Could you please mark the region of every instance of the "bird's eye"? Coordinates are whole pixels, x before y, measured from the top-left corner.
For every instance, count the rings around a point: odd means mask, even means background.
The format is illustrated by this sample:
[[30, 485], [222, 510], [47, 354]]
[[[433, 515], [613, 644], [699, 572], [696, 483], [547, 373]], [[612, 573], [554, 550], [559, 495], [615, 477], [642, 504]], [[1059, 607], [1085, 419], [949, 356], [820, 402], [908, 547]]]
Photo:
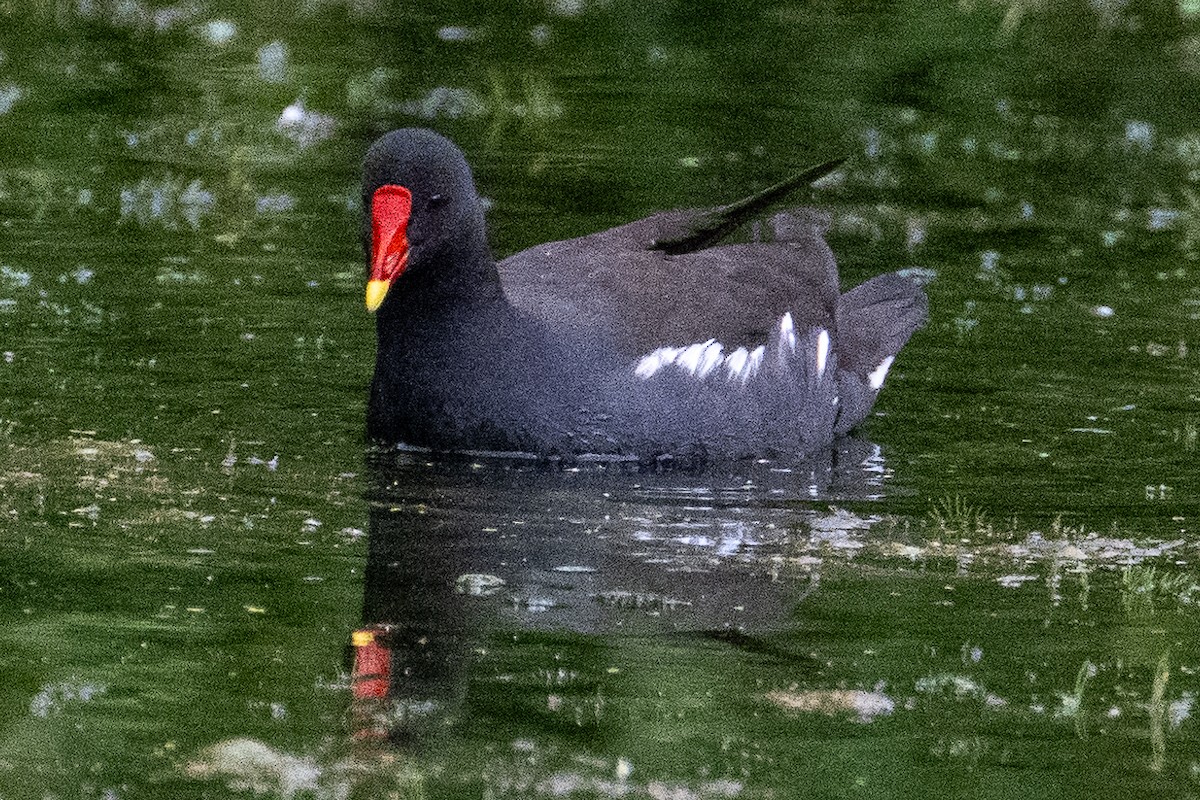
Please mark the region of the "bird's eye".
[[444, 206], [448, 202], [448, 198], [441, 194], [435, 194], [430, 196], [426, 204], [426, 211], [432, 211]]

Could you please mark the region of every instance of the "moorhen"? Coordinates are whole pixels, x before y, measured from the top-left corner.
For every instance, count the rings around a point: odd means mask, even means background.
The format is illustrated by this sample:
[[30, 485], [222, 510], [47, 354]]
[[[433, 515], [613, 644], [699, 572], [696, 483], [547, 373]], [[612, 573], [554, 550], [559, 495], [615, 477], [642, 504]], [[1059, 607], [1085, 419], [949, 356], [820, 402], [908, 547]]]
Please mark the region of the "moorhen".
[[363, 165], [364, 247], [369, 257], [368, 309], [376, 313], [377, 357], [368, 410], [368, 436], [377, 441], [446, 450], [523, 451], [547, 458], [598, 454], [640, 459], [804, 455], [824, 449], [867, 417], [896, 354], [925, 319], [926, 299], [921, 287], [897, 273], [880, 275], [842, 295], [821, 215], [810, 209], [785, 210], [766, 221], [772, 241], [720, 243], [738, 225], [756, 218], [790, 192], [835, 170], [840, 160], [813, 168], [741, 201], [709, 209], [666, 211], [599, 233], [533, 247], [495, 263], [487, 242], [483, 209], [466, 158], [451, 141], [427, 129], [402, 129], [385, 134], [370, 147]]

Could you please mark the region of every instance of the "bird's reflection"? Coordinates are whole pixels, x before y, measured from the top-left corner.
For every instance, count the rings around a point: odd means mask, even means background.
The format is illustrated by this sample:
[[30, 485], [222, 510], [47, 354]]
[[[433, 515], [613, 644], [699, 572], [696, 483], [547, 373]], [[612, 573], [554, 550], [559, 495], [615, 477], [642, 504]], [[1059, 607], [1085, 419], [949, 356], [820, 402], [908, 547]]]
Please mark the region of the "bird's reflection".
[[789, 557], [794, 541], [810, 537], [808, 518], [828, 513], [828, 505], [879, 496], [888, 471], [876, 446], [850, 438], [820, 459], [785, 468], [763, 462], [701, 473], [648, 473], [612, 464], [565, 469], [512, 459], [447, 457], [393, 451], [371, 456], [368, 564], [365, 571], [363, 626], [351, 636], [355, 736], [407, 746], [426, 746], [459, 719], [475, 651], [501, 633], [566, 632], [593, 637], [630, 636], [712, 637], [761, 651], [765, 637], [788, 626], [803, 598], [819, 584], [819, 566]]

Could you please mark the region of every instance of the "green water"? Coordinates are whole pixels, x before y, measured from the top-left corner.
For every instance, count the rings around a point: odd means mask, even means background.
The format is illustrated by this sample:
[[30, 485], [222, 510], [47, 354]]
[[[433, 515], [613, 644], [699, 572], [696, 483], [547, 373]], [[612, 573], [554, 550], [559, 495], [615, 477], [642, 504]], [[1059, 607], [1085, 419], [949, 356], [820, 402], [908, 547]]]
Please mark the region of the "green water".
[[[84, 1], [0, 5], [0, 798], [359, 798], [1196, 797], [1199, 792], [1196, 470], [1200, 398], [1194, 330], [1200, 310], [1200, 10], [1194, 2], [920, 2], [687, 4], [584, 0], [490, 4], [346, 2], [166, 4]], [[358, 246], [357, 161], [375, 135], [401, 125], [428, 125], [456, 139], [475, 165], [497, 254], [610, 226], [656, 209], [730, 201], [818, 159], [850, 155], [843, 177], [819, 190], [846, 287], [895, 268], [926, 279], [931, 318], [898, 358], [872, 420], [837, 451], [805, 464], [720, 464], [701, 474], [650, 474], [592, 465], [573, 472], [524, 462], [367, 452], [361, 437], [374, 345]], [[391, 653], [387, 697], [355, 697], [355, 630], [373, 631]]]

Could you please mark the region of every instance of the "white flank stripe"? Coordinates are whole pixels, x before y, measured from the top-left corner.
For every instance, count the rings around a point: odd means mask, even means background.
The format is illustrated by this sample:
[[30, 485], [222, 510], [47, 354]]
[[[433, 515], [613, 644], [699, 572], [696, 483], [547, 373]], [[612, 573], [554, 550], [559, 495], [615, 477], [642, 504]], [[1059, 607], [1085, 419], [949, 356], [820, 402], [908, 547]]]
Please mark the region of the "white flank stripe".
[[661, 365], [655, 354], [649, 354], [641, 358], [635, 370], [635, 374], [642, 379], [647, 379], [653, 376], [657, 372]]
[[723, 359], [723, 346], [714, 340], [709, 340], [702, 354], [698, 368], [698, 377], [702, 379], [708, 376]]
[[685, 348], [677, 358], [675, 363], [682, 369], [686, 369], [694, 375], [697, 373], [702, 356], [707, 348], [714, 340], [711, 339], [705, 342], [693, 344]]
[[661, 347], [642, 357], [635, 368], [635, 376], [648, 380], [665, 367], [673, 365], [700, 379], [704, 379], [723, 363], [730, 367], [731, 375], [740, 372], [748, 357], [744, 348], [739, 348], [741, 352], [740, 357], [736, 352], [727, 358], [722, 344], [713, 339], [694, 344], [685, 347]]
[[758, 371], [765, 352], [765, 346], [760, 345], [751, 351], [747, 365], [747, 372], [743, 379], [744, 381], [754, 376]]
[[830, 338], [827, 330], [821, 329], [818, 335], [817, 343], [816, 366], [818, 377], [823, 377], [825, 371], [830, 344]]
[[739, 347], [732, 353], [725, 358], [725, 365], [728, 371], [728, 378], [731, 380], [740, 375], [746, 366], [749, 353], [744, 347]]
[[662, 347], [643, 357], [639, 362], [635, 370], [636, 375], [644, 379], [650, 378], [664, 366], [673, 362], [678, 355], [682, 352], [680, 348]]
[[786, 343], [790, 349], [794, 354], [796, 346], [796, 339], [793, 318], [790, 311], [784, 314], [780, 321], [780, 331], [781, 343]]
[[889, 369], [894, 359], [892, 355], [883, 360], [875, 370], [868, 374], [868, 380], [870, 387], [877, 392], [882, 386]]
[[[741, 346], [726, 355], [723, 345], [713, 338], [703, 342], [681, 347], [660, 347], [640, 359], [634, 370], [636, 376], [642, 379], [650, 379], [666, 367], [673, 366], [690, 374], [701, 380], [705, 379], [716, 369], [723, 366], [726, 371], [728, 380], [740, 379], [744, 384], [759, 372], [766, 350], [766, 345], [761, 345], [751, 350]], [[828, 352], [828, 334], [822, 330], [819, 342], [819, 369], [823, 370]], [[781, 325], [781, 337], [795, 350], [795, 329]], [[789, 313], [783, 320], [790, 323], [791, 318]]]

